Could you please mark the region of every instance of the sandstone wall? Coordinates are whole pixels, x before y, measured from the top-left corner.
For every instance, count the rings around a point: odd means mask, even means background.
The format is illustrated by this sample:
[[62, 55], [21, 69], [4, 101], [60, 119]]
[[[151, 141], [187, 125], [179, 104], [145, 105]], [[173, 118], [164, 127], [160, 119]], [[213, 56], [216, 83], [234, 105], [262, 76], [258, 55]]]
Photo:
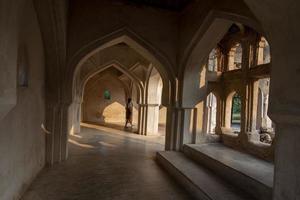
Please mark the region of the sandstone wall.
[[[15, 67], [20, 69], [28, 69], [28, 85], [18, 86], [17, 80], [14, 84], [17, 92], [16, 94], [17, 100], [14, 106], [0, 121], [0, 200], [11, 200], [18, 199], [39, 171], [44, 167], [45, 159], [45, 136], [41, 128], [41, 124], [44, 123], [45, 108], [44, 87], [44, 63], [43, 46], [39, 26], [34, 8], [31, 1], [13, 1], [0, 1], [0, 8], [1, 18], [0, 21], [0, 30], [7, 30], [4, 33], [11, 37], [11, 40], [5, 40], [0, 36], [0, 58], [7, 58], [11, 65], [9, 69], [11, 70]], [[12, 23], [11, 18], [21, 17]], [[5, 23], [11, 28], [2, 29]], [[5, 76], [10, 80], [8, 72], [4, 71]], [[16, 33], [20, 33], [17, 38], [13, 38]], [[9, 48], [10, 56], [6, 57]], [[0, 65], [7, 63], [1, 61]], [[8, 46], [3, 45], [5, 42]], [[1, 92], [1, 98], [3, 93]]]
[[[126, 98], [124, 84], [113, 75], [107, 74], [102, 75], [97, 80], [90, 79], [86, 85], [84, 94], [82, 107], [83, 117], [82, 121], [100, 124], [125, 124], [125, 114]], [[109, 91], [111, 96], [110, 100], [104, 99], [104, 94], [105, 90]], [[133, 112], [134, 116], [134, 121], [137, 121], [137, 109], [135, 108]]]

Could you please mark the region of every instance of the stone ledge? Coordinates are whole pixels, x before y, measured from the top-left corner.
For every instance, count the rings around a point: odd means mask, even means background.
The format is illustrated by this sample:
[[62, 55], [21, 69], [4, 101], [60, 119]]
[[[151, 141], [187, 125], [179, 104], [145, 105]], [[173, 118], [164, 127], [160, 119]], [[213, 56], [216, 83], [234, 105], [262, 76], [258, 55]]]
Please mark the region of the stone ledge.
[[266, 200], [271, 199], [272, 195], [273, 180], [274, 172], [274, 165], [268, 162], [254, 157], [246, 153], [240, 152], [227, 147], [220, 143], [215, 143], [213, 144], [203, 144], [199, 145], [191, 144], [185, 145], [183, 149], [185, 154], [200, 164], [208, 168], [229, 182], [249, 193], [256, 197], [257, 199]]
[[198, 165], [194, 162], [186, 157], [183, 153], [172, 151], [166, 151], [162, 152], [157, 152], [157, 159], [158, 163], [164, 167], [187, 191], [194, 195], [197, 199], [206, 200], [254, 200], [254, 198], [238, 189], [232, 185], [226, 182], [207, 169], [203, 167]]

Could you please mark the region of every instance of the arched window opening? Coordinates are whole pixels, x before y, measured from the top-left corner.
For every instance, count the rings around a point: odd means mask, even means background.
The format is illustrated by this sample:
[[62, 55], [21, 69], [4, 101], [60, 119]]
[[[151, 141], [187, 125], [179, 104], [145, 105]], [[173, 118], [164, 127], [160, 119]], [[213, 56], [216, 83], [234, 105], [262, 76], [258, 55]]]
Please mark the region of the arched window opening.
[[214, 72], [218, 70], [218, 58], [217, 49], [215, 48], [210, 52], [208, 60], [208, 71]]
[[236, 43], [230, 50], [228, 56], [228, 68], [229, 72], [231, 70], [241, 69], [242, 67], [242, 45], [240, 43]]
[[[241, 148], [254, 155], [269, 160], [273, 159], [273, 155], [270, 147], [275, 136], [275, 125], [268, 116], [269, 82], [270, 84], [270, 65], [266, 64], [270, 62], [271, 58], [270, 51], [270, 46], [266, 39], [250, 27], [238, 23], [231, 26], [228, 31], [221, 40], [217, 42], [218, 46], [210, 51], [205, 67], [200, 73], [200, 82], [199, 93], [204, 91], [206, 93], [199, 95], [202, 101], [198, 103], [202, 107], [197, 107], [197, 118], [194, 123], [196, 128], [195, 134], [207, 134], [205, 137], [210, 139], [216, 137], [221, 136], [221, 141], [224, 145], [235, 148]], [[196, 142], [203, 142], [200, 136]], [[209, 135], [206, 133], [215, 134], [217, 135]], [[219, 73], [210, 73], [216, 71]], [[207, 72], [203, 75], [203, 71]], [[243, 137], [243, 142], [240, 141]]]
[[103, 94], [105, 100], [110, 100], [111, 99], [111, 95], [109, 90], [106, 89]]
[[216, 123], [217, 111], [217, 100], [216, 96], [212, 93], [210, 93], [207, 97], [206, 101], [207, 117], [207, 133], [214, 134], [215, 134]]
[[275, 136], [275, 126], [271, 119], [269, 118], [268, 114], [269, 96], [269, 92], [270, 78], [263, 78], [265, 79], [260, 79], [258, 80], [257, 101], [256, 116], [257, 114], [256, 121], [256, 128], [258, 131], [260, 135], [260, 141], [266, 143], [271, 144]]
[[260, 41], [258, 42], [257, 59], [257, 63], [258, 65], [270, 63], [271, 59], [270, 50], [270, 46], [268, 42], [265, 38], [266, 37], [261, 37]]
[[236, 93], [235, 93], [232, 98], [231, 116], [231, 127], [234, 133], [239, 133], [241, 129], [241, 97]]

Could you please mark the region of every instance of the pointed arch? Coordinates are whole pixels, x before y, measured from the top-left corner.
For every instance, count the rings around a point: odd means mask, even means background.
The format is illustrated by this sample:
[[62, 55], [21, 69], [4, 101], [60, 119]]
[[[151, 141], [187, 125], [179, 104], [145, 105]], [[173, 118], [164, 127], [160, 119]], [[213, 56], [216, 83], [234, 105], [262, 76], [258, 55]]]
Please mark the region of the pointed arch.
[[143, 102], [143, 95], [144, 87], [140, 80], [124, 66], [120, 63], [114, 60], [113, 61], [104, 65], [98, 67], [88, 73], [80, 83], [80, 90], [78, 91], [82, 92], [78, 95], [82, 98], [83, 96], [85, 86], [89, 79], [95, 75], [104, 71], [110, 68], [114, 68], [118, 70], [124, 74], [135, 84], [136, 84], [138, 91], [139, 103], [142, 102]]
[[175, 85], [176, 80], [174, 70], [174, 68], [169, 60], [157, 49], [137, 35], [128, 29], [124, 28], [110, 34], [104, 37], [92, 42], [87, 45], [82, 47], [70, 60], [68, 70], [66, 73], [66, 80], [64, 88], [67, 93], [69, 88], [72, 88], [72, 91], [68, 93], [66, 101], [71, 103], [75, 97], [75, 92], [74, 83], [76, 82], [75, 78], [79, 70], [82, 65], [86, 60], [97, 52], [120, 43], [125, 43], [148, 60], [155, 65], [162, 77], [164, 86], [163, 99], [163, 103], [168, 106], [176, 98], [170, 98], [176, 96], [175, 93], [176, 92]]
[[217, 44], [227, 32], [231, 24], [235, 22], [241, 23], [254, 28], [257, 32], [263, 33], [262, 29], [259, 23], [255, 20], [248, 17], [220, 11], [212, 10], [205, 19], [201, 26], [199, 28], [194, 35], [189, 44], [184, 52], [182, 59], [180, 60], [179, 79], [181, 83], [179, 90], [180, 99], [180, 104], [184, 107], [191, 107], [195, 106], [198, 102], [204, 98], [203, 91], [198, 86], [200, 79], [199, 73], [201, 72], [203, 66], [206, 61], [207, 56], [213, 48], [215, 48]]

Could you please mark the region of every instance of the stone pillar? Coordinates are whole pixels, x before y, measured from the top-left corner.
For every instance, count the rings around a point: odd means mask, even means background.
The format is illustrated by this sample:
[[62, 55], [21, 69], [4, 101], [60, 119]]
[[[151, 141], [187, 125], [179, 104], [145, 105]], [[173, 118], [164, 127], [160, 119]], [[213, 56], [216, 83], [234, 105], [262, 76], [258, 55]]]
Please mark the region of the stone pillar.
[[247, 119], [247, 131], [256, 131], [257, 118], [258, 104], [258, 94], [259, 86], [258, 81], [251, 81], [249, 84], [249, 95], [248, 99], [249, 109]]
[[257, 131], [262, 125], [263, 113], [263, 93], [261, 91], [260, 89], [257, 97], [258, 98], [257, 105], [258, 106], [257, 109], [257, 115], [256, 119], [257, 119], [256, 127]]
[[140, 104], [138, 104], [138, 131], [137, 129], [138, 133], [138, 134], [143, 135], [143, 123], [144, 125], [143, 120], [143, 106]]
[[47, 103], [46, 129], [50, 132], [46, 137], [46, 161], [47, 165], [53, 165], [54, 163], [58, 163], [67, 159], [68, 154], [68, 150], [67, 146], [68, 142], [68, 136], [71, 130], [72, 122], [71, 117], [73, 113], [71, 108], [69, 104], [57, 104]]
[[264, 51], [265, 45], [266, 47], [265, 41], [261, 41], [261, 39], [258, 44], [257, 57], [257, 64], [259, 65], [264, 64]]
[[230, 128], [231, 126], [231, 118], [232, 102], [232, 97], [226, 97], [228, 98], [224, 99], [223, 112], [224, 125], [226, 128]]
[[73, 129], [71, 133], [72, 134], [79, 134], [81, 130], [81, 110], [82, 102], [80, 101], [78, 102], [74, 102], [72, 106], [73, 112], [73, 124], [72, 129]]
[[250, 66], [250, 54], [251, 44], [252, 43], [247, 40], [242, 42], [242, 76], [243, 80], [242, 83], [243, 87], [241, 89], [241, 102], [242, 106], [241, 113], [241, 126], [239, 138], [241, 138], [245, 143], [248, 142], [247, 132], [249, 131], [249, 125], [251, 120], [252, 106], [251, 102], [252, 98], [253, 87], [252, 82], [248, 77], [248, 73]]
[[267, 111], [268, 113], [269, 99], [269, 94], [263, 94], [263, 126], [269, 128], [273, 127], [272, 126], [272, 122], [270, 118], [268, 116]]
[[200, 101], [195, 107], [194, 110], [194, 114], [193, 114], [195, 122], [194, 123], [195, 134], [193, 139], [193, 143], [199, 143], [202, 141], [203, 137], [204, 134], [205, 136], [206, 130], [205, 124], [206, 124], [205, 117], [206, 119], [205, 110], [205, 103], [204, 101]]
[[226, 70], [234, 70], [234, 58], [235, 52], [232, 48], [230, 51], [229, 49], [228, 55], [228, 59], [227, 57], [228, 61], [227, 65], [228, 69]]
[[166, 126], [165, 145], [165, 150], [179, 150], [179, 134], [177, 134], [178, 126], [178, 112], [177, 108], [170, 106], [166, 106], [167, 112]]
[[216, 120], [216, 124], [215, 133], [217, 134], [221, 134], [221, 127], [225, 125], [225, 118], [224, 114], [225, 108], [224, 109], [225, 105], [225, 103], [220, 97], [218, 98], [217, 99], [217, 107]]
[[147, 111], [146, 115], [147, 114], [146, 130], [146, 134], [149, 135], [154, 135], [158, 134], [158, 130], [159, 116], [159, 105], [157, 104], [146, 104]]
[[[300, 124], [293, 124], [286, 122], [280, 122], [276, 121], [276, 132], [275, 155], [275, 164], [274, 193], [273, 200], [290, 200], [294, 199], [296, 200], [300, 199], [300, 193], [299, 195], [300, 187], [299, 183], [300, 181], [300, 169], [299, 171], [300, 163], [300, 147], [299, 143], [300, 139]], [[300, 121], [299, 117], [295, 116]]]
[[182, 122], [178, 124], [181, 124], [180, 131], [180, 141], [179, 146], [180, 144], [180, 149], [182, 148], [184, 144], [188, 144], [195, 143], [196, 139], [196, 126], [197, 116], [195, 110], [195, 108], [179, 108], [181, 117], [180, 121]]
[[248, 101], [247, 118], [246, 117], [247, 121], [246, 132], [248, 135], [248, 140], [257, 141], [261, 140], [260, 139], [260, 136], [256, 129], [257, 125], [257, 121], [258, 105], [258, 98], [259, 82], [257, 81], [250, 81], [250, 83], [248, 85], [248, 92], [249, 94], [247, 99], [246, 100]]

